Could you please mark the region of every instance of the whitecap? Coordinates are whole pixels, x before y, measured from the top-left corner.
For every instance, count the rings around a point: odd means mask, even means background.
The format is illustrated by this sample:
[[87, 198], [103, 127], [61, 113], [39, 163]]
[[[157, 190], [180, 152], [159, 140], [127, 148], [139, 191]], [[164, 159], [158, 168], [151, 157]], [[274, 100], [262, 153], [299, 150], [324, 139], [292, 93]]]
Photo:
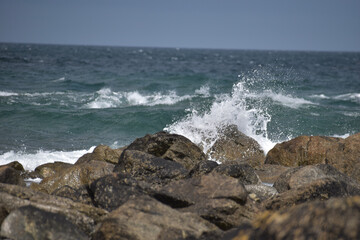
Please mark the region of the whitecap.
[[343, 94], [335, 96], [334, 99], [347, 101], [351, 101], [356, 103], [360, 103], [360, 93], [346, 93], [348, 94]]
[[323, 99], [330, 99], [330, 97], [329, 97], [324, 94], [317, 94], [309, 96], [312, 98]]
[[292, 108], [297, 108], [301, 107], [305, 105], [313, 105], [314, 103], [310, 101], [306, 100], [302, 98], [294, 97], [290, 95], [286, 95], [279, 93], [275, 93], [270, 90], [265, 90], [262, 95], [270, 98], [274, 101], [281, 104], [281, 105]]
[[205, 86], [202, 86], [198, 89], [195, 90], [195, 94], [200, 95], [202, 95], [204, 97], [209, 97], [210, 95], [210, 87], [207, 85], [203, 85]]
[[87, 150], [68, 151], [70, 152], [62, 151], [49, 151], [39, 150], [35, 153], [31, 153], [21, 152], [10, 151], [0, 155], [0, 165], [4, 165], [11, 162], [16, 161], [22, 164], [25, 170], [33, 171], [37, 166], [47, 163], [52, 163], [57, 161], [74, 164], [81, 156], [94, 150], [95, 146], [94, 146]]
[[18, 93], [10, 92], [0, 91], [0, 97], [5, 97], [14, 96], [18, 96], [19, 94]]

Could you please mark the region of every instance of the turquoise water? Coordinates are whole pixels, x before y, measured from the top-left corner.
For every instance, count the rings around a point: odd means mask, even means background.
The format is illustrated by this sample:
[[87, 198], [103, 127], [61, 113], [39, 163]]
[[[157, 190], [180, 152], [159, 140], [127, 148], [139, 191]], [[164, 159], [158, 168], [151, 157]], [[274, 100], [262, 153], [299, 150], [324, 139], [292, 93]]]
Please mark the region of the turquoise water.
[[219, 130], [228, 124], [236, 124], [241, 131], [257, 140], [267, 152], [275, 143], [302, 135], [346, 136], [360, 131], [360, 53], [263, 51], [188, 49], [108, 47], [8, 44], [2, 43], [0, 50], [0, 164], [13, 160], [21, 160], [29, 169], [40, 163], [58, 160], [72, 162], [80, 155], [92, 150], [93, 145], [104, 144], [114, 147], [123, 146], [148, 133], [154, 133], [163, 129], [184, 135], [207, 150], [216, 139]]

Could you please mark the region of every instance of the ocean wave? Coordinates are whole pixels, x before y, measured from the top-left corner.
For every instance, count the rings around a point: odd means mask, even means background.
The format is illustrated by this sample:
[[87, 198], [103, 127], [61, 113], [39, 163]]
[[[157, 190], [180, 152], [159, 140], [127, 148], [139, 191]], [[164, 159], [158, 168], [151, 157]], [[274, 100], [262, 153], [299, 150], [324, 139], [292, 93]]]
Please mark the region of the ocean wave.
[[312, 105], [316, 104], [312, 102], [304, 99], [305, 98], [301, 98], [295, 97], [291, 95], [286, 95], [279, 93], [275, 93], [270, 90], [267, 90], [260, 94], [260, 96], [265, 97], [267, 97], [278, 103], [279, 103], [284, 106], [291, 108], [297, 108], [302, 107], [308, 105]]
[[212, 146], [221, 135], [222, 130], [229, 125], [235, 125], [240, 131], [256, 140], [261, 146], [265, 153], [269, 151], [276, 143], [270, 140], [267, 135], [267, 124], [271, 121], [271, 117], [266, 110], [259, 107], [249, 108], [245, 99], [254, 95], [245, 87], [243, 82], [239, 82], [233, 86], [231, 94], [225, 94], [217, 96], [215, 101], [212, 104], [209, 110], [205, 112], [201, 112], [195, 109], [189, 109], [190, 113], [185, 117], [164, 128], [165, 131], [182, 135], [188, 138], [195, 143], [202, 147], [204, 152], [206, 153], [210, 150]]
[[332, 96], [327, 96], [324, 94], [313, 95], [311, 96], [312, 98], [325, 99], [339, 100], [344, 101], [350, 101], [356, 103], [360, 103], [360, 93], [345, 93], [347, 94], [343, 94]]
[[57, 161], [74, 164], [81, 156], [94, 150], [95, 146], [94, 146], [87, 150], [81, 150], [65, 152], [63, 151], [49, 151], [39, 150], [35, 153], [18, 152], [10, 151], [0, 155], [0, 166], [14, 161], [17, 161], [22, 164], [25, 170], [33, 171], [37, 166], [47, 163], [52, 163]]
[[10, 92], [0, 91], [0, 97], [5, 97], [14, 96], [18, 96], [18, 93]]

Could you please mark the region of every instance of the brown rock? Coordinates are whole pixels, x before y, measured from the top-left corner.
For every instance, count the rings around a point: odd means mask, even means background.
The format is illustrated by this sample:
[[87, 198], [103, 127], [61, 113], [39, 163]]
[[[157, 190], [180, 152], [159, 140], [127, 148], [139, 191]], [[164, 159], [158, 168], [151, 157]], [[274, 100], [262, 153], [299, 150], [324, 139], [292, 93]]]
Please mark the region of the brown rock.
[[52, 163], [48, 163], [41, 165], [36, 168], [35, 169], [36, 175], [37, 173], [40, 178], [44, 178], [49, 177], [59, 172], [72, 166], [73, 166], [72, 164], [61, 162], [56, 162]]
[[261, 181], [257, 174], [255, 172], [253, 168], [248, 164], [241, 163], [232, 161], [228, 161], [228, 162], [221, 164], [215, 168], [214, 168], [213, 172], [215, 172], [224, 175], [236, 178], [241, 182], [244, 184], [257, 184], [261, 183]]
[[0, 166], [0, 183], [5, 183], [9, 184], [20, 185], [25, 186], [25, 184], [22, 174], [24, 170], [21, 164], [17, 162], [13, 162], [8, 164]]
[[190, 170], [195, 167], [197, 163], [201, 161], [205, 161], [206, 157], [199, 147], [183, 136], [175, 134], [171, 134], [164, 132], [160, 132], [152, 135], [147, 135], [141, 138], [137, 139], [126, 148], [128, 150], [135, 150], [144, 152], [164, 159], [173, 161], [182, 164], [186, 169]]
[[211, 158], [221, 162], [233, 161], [237, 161], [243, 163], [247, 163], [253, 167], [260, 166], [264, 163], [265, 157], [264, 153], [261, 149], [260, 145], [253, 139], [240, 132], [235, 125], [230, 125], [222, 132], [222, 136], [216, 141], [209, 151], [208, 155], [209, 154]]
[[265, 163], [296, 167], [306, 165], [319, 164], [319, 163], [332, 165], [340, 171], [360, 181], [359, 169], [360, 165], [360, 132], [345, 139], [332, 137], [310, 136], [301, 136], [286, 142], [276, 145], [267, 155]]
[[273, 184], [278, 178], [281, 174], [290, 169], [292, 167], [287, 167], [279, 165], [265, 164], [261, 166], [255, 167], [255, 171], [256, 173], [259, 177], [261, 181], [265, 183], [269, 183]]
[[79, 158], [75, 164], [80, 164], [85, 162], [96, 161], [103, 161], [108, 162], [114, 164], [118, 163], [118, 160], [122, 152], [126, 147], [124, 147], [117, 149], [113, 149], [108, 146], [104, 145], [99, 145], [94, 149], [92, 153], [88, 153]]
[[182, 213], [163, 204], [149, 197], [142, 197], [144, 198], [133, 199], [128, 201], [120, 207], [111, 213], [98, 225], [96, 230], [92, 237], [95, 240], [99, 239], [104, 240], [108, 239], [145, 240], [188, 239], [196, 239], [209, 232], [218, 230], [215, 226], [196, 215], [192, 213]]
[[261, 184], [252, 184], [250, 185], [245, 185], [245, 189], [246, 189], [249, 195], [249, 197], [257, 201], [261, 202], [266, 200], [278, 194], [278, 191], [273, 187]]

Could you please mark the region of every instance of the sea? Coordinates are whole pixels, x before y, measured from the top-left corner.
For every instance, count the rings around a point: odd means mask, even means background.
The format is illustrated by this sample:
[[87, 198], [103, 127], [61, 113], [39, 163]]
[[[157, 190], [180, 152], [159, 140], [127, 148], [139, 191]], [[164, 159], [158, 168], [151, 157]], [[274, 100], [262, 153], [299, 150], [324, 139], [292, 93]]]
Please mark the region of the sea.
[[239, 130], [257, 141], [266, 153], [277, 143], [303, 135], [313, 135], [345, 137], [360, 131], [360, 52], [268, 51], [256, 50], [203, 49], [87, 46], [21, 44], [0, 43], [0, 165], [17, 160], [29, 171], [44, 163], [59, 161], [73, 163], [83, 154], [93, 151], [95, 146], [102, 144], [117, 148], [128, 145], [137, 138], [164, 130], [172, 133], [181, 134], [200, 146], [207, 153], [224, 128], [229, 125], [236, 125]]

